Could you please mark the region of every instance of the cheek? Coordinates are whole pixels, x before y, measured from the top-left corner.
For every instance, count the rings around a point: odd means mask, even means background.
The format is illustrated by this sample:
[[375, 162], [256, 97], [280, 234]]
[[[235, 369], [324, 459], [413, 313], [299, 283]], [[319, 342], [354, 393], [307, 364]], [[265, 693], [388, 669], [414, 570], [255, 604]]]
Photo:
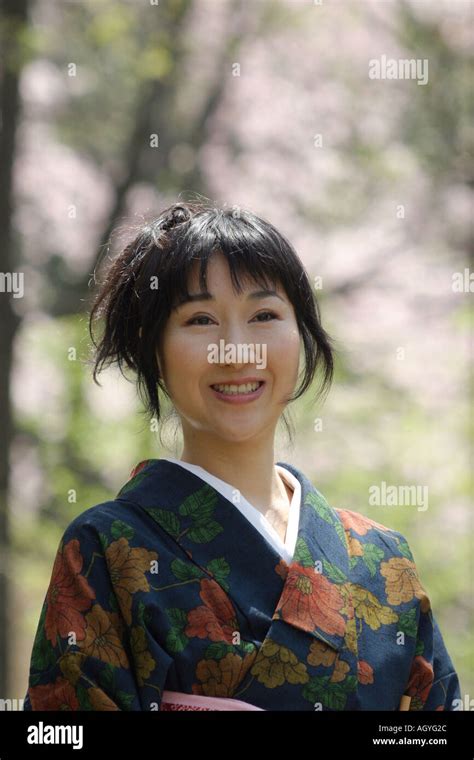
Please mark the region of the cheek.
[[178, 395], [181, 389], [197, 388], [198, 379], [208, 370], [207, 351], [207, 341], [195, 335], [193, 336], [186, 332], [170, 330], [164, 337], [162, 347], [165, 370], [168, 380], [168, 386], [171, 391]]
[[301, 339], [296, 326], [295, 329], [282, 331], [268, 346], [268, 362], [273, 367], [278, 369], [277, 378], [280, 377], [286, 382], [289, 378], [293, 379], [298, 373], [300, 354]]

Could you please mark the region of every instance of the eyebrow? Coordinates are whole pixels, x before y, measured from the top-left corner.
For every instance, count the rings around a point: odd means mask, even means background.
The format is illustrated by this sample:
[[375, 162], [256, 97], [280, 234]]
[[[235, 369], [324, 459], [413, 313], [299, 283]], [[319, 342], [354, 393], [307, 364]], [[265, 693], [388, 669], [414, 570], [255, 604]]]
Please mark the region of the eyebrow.
[[[179, 301], [175, 308], [177, 308], [189, 302], [208, 301], [216, 301], [215, 297], [207, 291], [194, 294], [191, 294]], [[285, 302], [283, 298], [274, 290], [259, 290], [251, 293], [247, 296], [247, 300], [254, 300], [269, 297], [277, 297], [283, 302]]]

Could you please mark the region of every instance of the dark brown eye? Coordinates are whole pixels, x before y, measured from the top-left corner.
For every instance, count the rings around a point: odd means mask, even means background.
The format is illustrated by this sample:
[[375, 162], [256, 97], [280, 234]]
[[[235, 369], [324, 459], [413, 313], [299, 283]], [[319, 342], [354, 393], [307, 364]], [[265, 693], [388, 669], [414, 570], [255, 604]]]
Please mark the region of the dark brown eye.
[[256, 315], [255, 320], [259, 317], [265, 316], [269, 316], [271, 318], [269, 319], [261, 319], [263, 320], [258, 319], [258, 321], [262, 321], [264, 322], [269, 321], [276, 318], [277, 316], [276, 314], [270, 311], [266, 311], [260, 313]]
[[[187, 325], [197, 324], [199, 323], [196, 323], [196, 320], [200, 320], [204, 319], [210, 320], [210, 318], [208, 316], [204, 315], [199, 315], [195, 317], [194, 317], [186, 322]], [[201, 323], [200, 323], [199, 324], [203, 324]]]

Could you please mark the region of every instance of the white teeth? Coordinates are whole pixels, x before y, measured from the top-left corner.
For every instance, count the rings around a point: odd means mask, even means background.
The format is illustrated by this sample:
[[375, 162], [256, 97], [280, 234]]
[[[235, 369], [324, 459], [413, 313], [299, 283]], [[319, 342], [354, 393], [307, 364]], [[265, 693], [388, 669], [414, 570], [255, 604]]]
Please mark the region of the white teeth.
[[218, 384], [211, 386], [220, 392], [225, 393], [230, 395], [234, 395], [252, 392], [257, 390], [261, 383], [257, 381], [255, 382], [240, 385], [236, 385]]

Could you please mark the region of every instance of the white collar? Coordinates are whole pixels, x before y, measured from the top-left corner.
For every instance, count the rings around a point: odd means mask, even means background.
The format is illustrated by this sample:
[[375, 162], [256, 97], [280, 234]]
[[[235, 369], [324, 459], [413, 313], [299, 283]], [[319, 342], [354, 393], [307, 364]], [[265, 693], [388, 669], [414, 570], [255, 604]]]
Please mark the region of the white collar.
[[284, 543], [277, 532], [261, 512], [239, 493], [235, 487], [213, 475], [203, 468], [174, 458], [165, 457], [160, 458], [178, 465], [195, 474], [214, 488], [237, 508], [287, 562], [292, 560], [296, 543], [298, 531], [301, 496], [301, 485], [296, 477], [287, 469], [275, 463], [275, 468], [281, 476], [293, 490], [293, 495], [290, 505], [285, 539]]

